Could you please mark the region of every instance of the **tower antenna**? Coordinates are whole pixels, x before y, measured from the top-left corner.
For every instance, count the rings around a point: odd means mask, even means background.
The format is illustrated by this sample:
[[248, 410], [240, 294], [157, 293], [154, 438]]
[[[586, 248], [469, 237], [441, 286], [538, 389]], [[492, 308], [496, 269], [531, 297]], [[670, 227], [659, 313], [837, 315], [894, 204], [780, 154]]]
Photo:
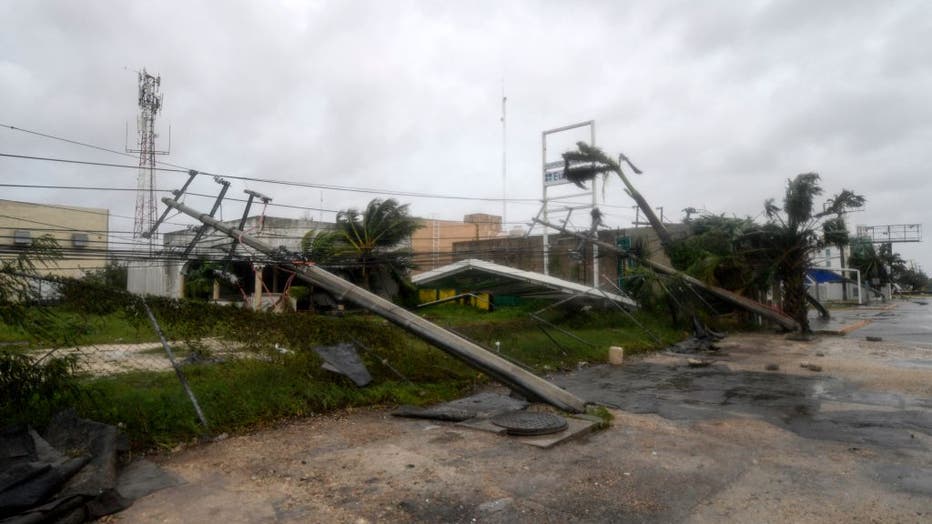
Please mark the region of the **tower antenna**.
[[155, 155], [167, 155], [169, 151], [160, 151], [155, 149], [155, 141], [158, 136], [155, 131], [155, 120], [162, 108], [162, 96], [159, 91], [160, 83], [160, 76], [153, 76], [144, 69], [138, 73], [138, 100], [139, 112], [137, 124], [138, 149], [126, 148], [127, 152], [139, 154], [139, 167], [137, 179], [137, 192], [135, 209], [133, 239], [148, 239], [148, 250], [152, 252], [154, 235], [149, 235], [151, 228], [155, 222], [157, 210], [155, 196], [156, 187], [155, 180]]
[[502, 80], [501, 114], [502, 134], [502, 230], [506, 232], [507, 214], [507, 202], [506, 198], [507, 190], [507, 135], [506, 110], [507, 97], [505, 95], [504, 77]]

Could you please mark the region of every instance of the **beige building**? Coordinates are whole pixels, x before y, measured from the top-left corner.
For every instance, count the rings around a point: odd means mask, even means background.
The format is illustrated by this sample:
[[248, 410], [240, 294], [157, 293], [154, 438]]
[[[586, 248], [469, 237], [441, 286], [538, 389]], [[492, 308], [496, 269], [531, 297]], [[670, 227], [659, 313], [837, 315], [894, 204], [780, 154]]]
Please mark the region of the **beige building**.
[[7, 258], [15, 256], [33, 244], [38, 237], [49, 236], [55, 240], [63, 256], [53, 264], [38, 268], [41, 274], [59, 276], [80, 277], [87, 271], [91, 271], [105, 267], [107, 263], [109, 216], [109, 210], [71, 206], [40, 204], [0, 199], [0, 256]]
[[414, 253], [418, 268], [412, 273], [417, 274], [437, 268], [453, 262], [453, 244], [457, 242], [486, 240], [498, 237], [502, 234], [502, 225], [500, 216], [479, 213], [464, 215], [463, 222], [449, 220], [421, 219], [423, 226], [412, 235], [411, 242], [411, 248]]

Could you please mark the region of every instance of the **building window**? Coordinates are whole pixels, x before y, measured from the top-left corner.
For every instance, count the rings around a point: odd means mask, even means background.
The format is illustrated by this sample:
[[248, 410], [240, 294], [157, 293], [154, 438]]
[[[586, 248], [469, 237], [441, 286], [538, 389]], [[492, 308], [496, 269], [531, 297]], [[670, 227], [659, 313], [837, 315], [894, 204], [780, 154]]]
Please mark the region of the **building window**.
[[14, 230], [14, 245], [19, 246], [27, 246], [32, 245], [31, 232], [27, 230]]
[[84, 248], [88, 246], [88, 234], [84, 233], [72, 233], [72, 243], [75, 248]]

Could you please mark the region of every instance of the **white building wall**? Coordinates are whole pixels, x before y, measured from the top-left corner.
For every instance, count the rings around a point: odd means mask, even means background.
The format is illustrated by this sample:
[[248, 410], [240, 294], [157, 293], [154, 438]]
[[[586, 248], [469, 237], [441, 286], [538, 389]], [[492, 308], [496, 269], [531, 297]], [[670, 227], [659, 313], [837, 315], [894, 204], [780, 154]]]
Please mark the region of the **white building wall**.
[[[178, 298], [183, 296], [183, 264], [179, 262], [168, 262], [158, 261], [149, 263], [133, 261], [128, 268], [128, 281], [127, 288], [131, 293]], [[296, 252], [300, 250], [302, 236], [309, 230], [329, 230], [335, 228], [334, 224], [305, 219], [266, 217], [260, 221], [260, 217], [252, 216], [247, 219], [243, 230], [275, 248], [281, 247]], [[232, 244], [232, 239], [226, 235], [211, 229], [203, 236], [198, 244], [189, 254], [190, 258], [200, 258], [220, 260], [225, 257], [224, 252], [211, 246], [227, 246]], [[189, 229], [166, 233], [163, 238], [163, 246], [166, 252], [181, 253], [194, 238], [196, 231]], [[239, 225], [239, 220], [230, 220], [223, 223], [235, 227]], [[251, 252], [247, 247], [239, 246], [240, 254]]]
[[128, 267], [127, 289], [134, 294], [159, 296], [175, 298], [181, 297], [182, 278], [181, 273], [182, 265], [177, 263], [154, 262], [150, 263], [138, 262], [133, 262]]

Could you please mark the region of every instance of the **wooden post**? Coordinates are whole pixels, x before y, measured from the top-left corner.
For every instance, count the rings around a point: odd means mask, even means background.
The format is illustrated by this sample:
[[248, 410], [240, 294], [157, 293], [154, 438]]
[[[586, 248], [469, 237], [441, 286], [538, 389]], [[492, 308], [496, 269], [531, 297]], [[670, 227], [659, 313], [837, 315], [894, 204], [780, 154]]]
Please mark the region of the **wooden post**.
[[254, 264], [254, 272], [255, 280], [254, 284], [253, 307], [255, 311], [261, 310], [262, 302], [263, 280], [263, 273], [265, 265], [263, 264]]

